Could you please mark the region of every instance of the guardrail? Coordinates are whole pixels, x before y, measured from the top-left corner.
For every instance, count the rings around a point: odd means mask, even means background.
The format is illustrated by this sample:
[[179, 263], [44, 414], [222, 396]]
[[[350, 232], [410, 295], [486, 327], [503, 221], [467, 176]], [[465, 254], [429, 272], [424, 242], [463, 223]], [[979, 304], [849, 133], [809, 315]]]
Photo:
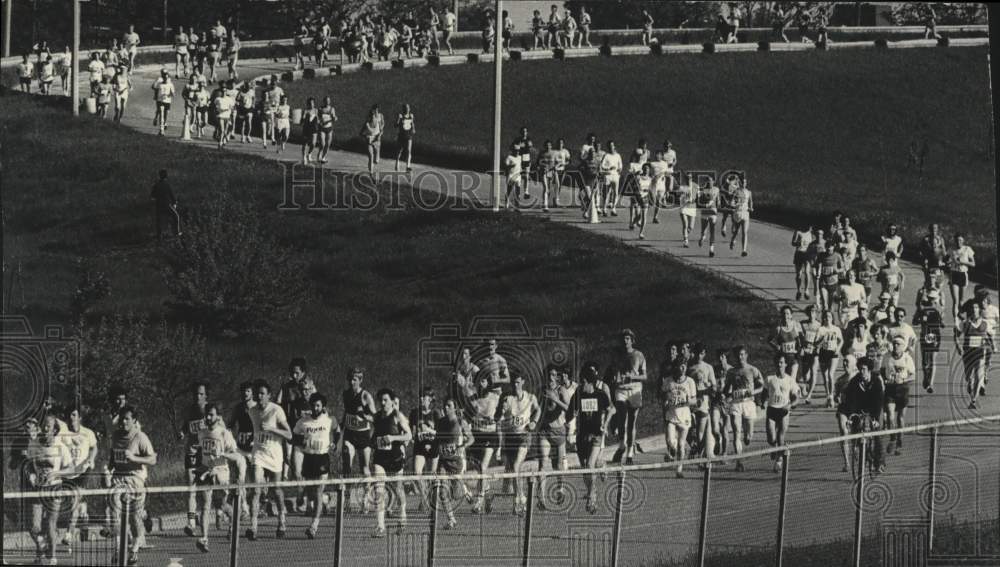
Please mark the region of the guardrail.
[[[948, 487], [942, 479], [953, 480], [961, 476], [940, 464], [939, 432], [969, 426], [987, 426], [1000, 421], [1000, 415], [913, 426], [897, 429], [826, 438], [719, 457], [626, 466], [611, 466], [587, 469], [534, 471], [503, 473], [446, 475], [436, 474], [406, 475], [378, 479], [366, 478], [333, 479], [320, 481], [290, 481], [270, 483], [247, 483], [205, 487], [174, 486], [146, 488], [143, 492], [147, 497], [155, 495], [188, 495], [195, 492], [231, 490], [234, 498], [233, 509], [240, 510], [242, 495], [246, 490], [276, 488], [292, 489], [319, 486], [332, 489], [336, 496], [333, 565], [338, 566], [354, 555], [344, 555], [345, 544], [355, 540], [345, 537], [345, 506], [351, 487], [366, 486], [365, 493], [376, 484], [376, 491], [384, 490], [381, 483], [403, 483], [426, 482], [433, 486], [428, 522], [420, 527], [417, 536], [421, 543], [418, 559], [411, 556], [401, 564], [433, 564], [449, 560], [449, 556], [440, 556], [437, 547], [440, 541], [438, 512], [445, 497], [442, 487], [454, 481], [526, 481], [527, 503], [518, 533], [512, 537], [519, 545], [515, 559], [526, 565], [536, 558], [532, 555], [532, 544], [551, 544], [551, 537], [535, 532], [541, 525], [544, 531], [554, 523], [538, 524], [536, 516], [544, 512], [535, 508], [534, 501], [543, 480], [549, 480], [565, 489], [572, 489], [585, 476], [592, 478], [605, 475], [615, 477], [614, 485], [605, 494], [604, 502], [614, 502], [612, 515], [597, 523], [610, 524], [610, 531], [604, 531], [611, 536], [597, 563], [617, 565], [622, 561], [622, 539], [625, 528], [634, 533], [642, 528], [627, 524], [624, 518], [658, 521], [657, 515], [665, 511], [676, 516], [700, 504], [696, 538], [692, 535], [686, 549], [691, 550], [689, 559], [702, 567], [709, 556], [709, 548], [718, 545], [710, 542], [710, 526], [717, 530], [720, 521], [735, 514], [749, 512], [741, 507], [716, 516], [714, 523], [711, 502], [713, 490], [727, 487], [727, 483], [740, 482], [738, 476], [715, 479], [722, 466], [738, 458], [743, 462], [765, 457], [780, 457], [784, 464], [781, 471], [777, 502], [772, 498], [767, 500], [777, 521], [773, 543], [757, 544], [757, 548], [773, 553], [773, 563], [780, 566], [789, 550], [797, 549], [786, 541], [786, 516], [789, 510], [789, 472], [793, 469], [797, 455], [804, 456], [804, 462], [820, 459], [820, 455], [808, 454], [811, 449], [834, 446], [855, 446], [856, 441], [899, 436], [902, 445], [902, 434], [921, 433], [918, 443], [929, 442], [925, 468], [920, 469], [902, 464], [889, 464], [898, 468], [897, 474], [904, 481], [919, 478], [926, 479], [915, 492], [903, 482], [903, 496], [922, 510], [920, 517], [924, 537], [919, 539], [919, 545], [926, 548], [917, 551], [927, 554], [935, 543], [934, 536], [936, 507], [946, 505], [948, 501], [938, 493]], [[866, 530], [866, 514], [870, 512], [870, 500], [879, 498], [879, 492], [890, 491], [888, 499], [892, 499], [890, 483], [895, 482], [890, 471], [877, 477], [864, 473], [856, 476], [847, 495], [854, 504], [851, 538], [846, 531], [834, 543], [851, 541], [850, 564], [861, 566], [870, 562], [870, 554], [876, 552], [871, 540], [873, 533], [870, 524]], [[662, 482], [667, 477], [655, 475], [680, 466], [701, 468], [701, 492], [689, 490], [683, 492], [687, 505], [664, 509], [655, 500], [649, 508], [637, 510], [635, 500], [642, 500], [649, 492], [645, 483]], [[5, 510], [18, 508], [12, 502], [25, 502], [58, 498], [72, 498], [76, 502], [85, 497], [120, 495], [115, 489], [88, 489], [41, 492], [10, 492], [3, 495]], [[229, 555], [227, 564], [233, 567], [240, 564], [240, 515], [234, 512], [229, 530]], [[976, 477], [976, 482], [988, 487], [997, 486], [1000, 475], [995, 463], [989, 463], [994, 468], [985, 472], [985, 478]], [[856, 443], [860, 454], [852, 459], [862, 472], [868, 470], [867, 443]], [[17, 534], [6, 533], [5, 538], [5, 559], [19, 548]], [[131, 536], [124, 527], [118, 540], [120, 565], [125, 565], [125, 545]], [[129, 506], [121, 506], [121, 526], [128, 526]], [[838, 494], [833, 488], [823, 490], [833, 503]], [[754, 514], [758, 505], [749, 502], [744, 505]], [[836, 509], [834, 505], [825, 503], [827, 514]], [[1000, 435], [1000, 430], [986, 430], [990, 436]], [[965, 431], [960, 435], [974, 437], [978, 433]], [[652, 493], [682, 494], [664, 490]], [[483, 532], [478, 537], [491, 537], [490, 532]], [[586, 539], [569, 534], [566, 539]], [[88, 561], [99, 562], [101, 558], [92, 556]], [[305, 548], [300, 545], [295, 550], [305, 553]], [[837, 480], [826, 475], [824, 482]], [[573, 510], [571, 505], [564, 510], [567, 514]], [[672, 501], [682, 500], [679, 496], [673, 496]], [[569, 558], [575, 565], [579, 558]], [[504, 525], [509, 528], [509, 518]], [[837, 474], [833, 468], [830, 473]]]

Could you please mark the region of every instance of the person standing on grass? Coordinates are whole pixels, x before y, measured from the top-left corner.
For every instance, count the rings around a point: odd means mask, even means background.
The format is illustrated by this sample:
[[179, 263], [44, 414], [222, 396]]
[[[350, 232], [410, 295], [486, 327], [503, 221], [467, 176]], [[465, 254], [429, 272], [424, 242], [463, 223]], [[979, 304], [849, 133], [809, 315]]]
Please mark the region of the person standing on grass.
[[366, 143], [368, 158], [368, 170], [370, 174], [374, 176], [375, 172], [375, 166], [380, 162], [381, 144], [381, 140], [385, 126], [385, 121], [378, 104], [376, 104], [371, 107], [364, 125], [362, 127], [360, 134]]
[[652, 38], [654, 19], [646, 9], [643, 9], [641, 13], [642, 27], [641, 42], [643, 46], [648, 46]]
[[693, 408], [696, 428], [695, 437], [702, 450], [702, 456], [706, 458], [715, 457], [715, 432], [717, 428], [712, 410], [713, 400], [720, 389], [713, 366], [706, 361], [707, 349], [703, 343], [697, 343], [692, 348], [692, 357], [687, 373], [694, 381], [696, 388], [697, 400]]
[[732, 237], [730, 243], [730, 249], [733, 249], [738, 235], [742, 234], [742, 249], [741, 256], [744, 257], [748, 256], [748, 230], [750, 219], [750, 214], [754, 209], [752, 195], [751, 191], [747, 187], [746, 180], [741, 178], [740, 182], [733, 199], [734, 217], [735, 224], [734, 224]]
[[969, 268], [974, 268], [976, 264], [973, 249], [965, 244], [965, 239], [963, 233], [959, 233], [954, 236], [955, 247], [947, 253], [947, 263], [950, 274], [950, 289], [952, 301], [952, 311], [954, 319], [958, 321], [959, 311], [959, 306], [964, 303], [965, 295], [965, 290], [969, 283], [968, 272]]
[[115, 100], [114, 121], [120, 124], [126, 108], [129, 95], [133, 87], [130, 77], [127, 73], [124, 65], [120, 65], [117, 69], [117, 72], [111, 84]]
[[62, 90], [65, 96], [70, 96], [69, 84], [73, 62], [73, 56], [69, 46], [66, 46], [58, 62], [57, 69], [60, 78]]
[[[323, 105], [318, 109], [319, 123], [319, 136], [320, 142], [319, 163], [323, 164], [327, 163], [327, 156], [332, 146], [333, 140], [333, 131], [334, 125], [338, 118], [330, 96], [326, 96], [323, 100]], [[284, 93], [280, 96], [284, 97]]]
[[152, 88], [156, 105], [156, 114], [154, 118], [154, 126], [159, 126], [159, 135], [163, 136], [167, 126], [166, 124], [172, 100], [175, 93], [174, 86], [167, 69], [161, 69], [161, 76], [153, 83]]
[[159, 170], [159, 177], [151, 193], [151, 200], [154, 201], [155, 209], [155, 220], [157, 239], [162, 240], [163, 224], [168, 222], [172, 224], [173, 233], [177, 236], [181, 236], [180, 223], [180, 218], [177, 209], [177, 201], [167, 180], [168, 175], [165, 169]]
[[686, 177], [688, 181], [686, 185], [678, 187], [678, 192], [680, 208], [680, 216], [682, 227], [682, 241], [685, 248], [689, 247], [689, 236], [693, 232], [694, 220], [697, 215], [698, 201], [698, 196], [700, 192], [700, 188], [695, 180], [694, 175], [689, 173]]
[[140, 43], [140, 37], [135, 31], [134, 25], [129, 25], [129, 30], [124, 36], [122, 42], [122, 48], [127, 56], [127, 63], [129, 74], [134, 70], [135, 62], [135, 58], [137, 54], [137, 50]]
[[[418, 475], [423, 474], [426, 467], [431, 474], [436, 473], [439, 455], [438, 446], [435, 441], [437, 435], [436, 426], [442, 414], [438, 409], [434, 407], [435, 395], [434, 389], [426, 386], [421, 392], [419, 399], [419, 405], [411, 410], [409, 420], [414, 438], [413, 455], [413, 474]], [[427, 481], [416, 481], [420, 500], [417, 512], [422, 512], [430, 506], [437, 503], [428, 500], [429, 495]]]

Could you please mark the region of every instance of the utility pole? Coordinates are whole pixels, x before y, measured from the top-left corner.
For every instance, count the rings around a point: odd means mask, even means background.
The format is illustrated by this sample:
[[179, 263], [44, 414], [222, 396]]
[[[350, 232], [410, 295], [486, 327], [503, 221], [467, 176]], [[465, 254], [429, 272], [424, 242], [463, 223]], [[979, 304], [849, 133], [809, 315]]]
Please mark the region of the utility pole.
[[[493, 210], [496, 212], [500, 211], [501, 185], [501, 148], [502, 80], [502, 67], [503, 55], [502, 46], [503, 42], [498, 29], [494, 41], [495, 73], [494, 118], [493, 171]], [[496, 0], [495, 15], [498, 28], [500, 23], [499, 17], [502, 12], [502, 0]]]
[[80, 0], [72, 0], [73, 4], [73, 32], [72, 55], [71, 78], [71, 97], [72, 113], [74, 117], [79, 115], [80, 96], [79, 87], [80, 51], [81, 21], [81, 11]]
[[11, 48], [11, 29], [12, 7], [13, 0], [5, 0], [4, 7], [3, 47], [3, 57], [9, 57]]

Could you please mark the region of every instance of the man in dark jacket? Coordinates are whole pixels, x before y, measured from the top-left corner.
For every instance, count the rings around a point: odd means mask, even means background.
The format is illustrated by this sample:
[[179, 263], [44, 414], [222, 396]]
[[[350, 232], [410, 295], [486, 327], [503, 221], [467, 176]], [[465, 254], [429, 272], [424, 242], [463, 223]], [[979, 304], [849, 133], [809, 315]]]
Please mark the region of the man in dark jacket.
[[158, 240], [162, 240], [163, 224], [168, 222], [172, 224], [173, 232], [176, 236], [181, 236], [180, 223], [180, 218], [177, 209], [177, 201], [167, 180], [167, 170], [160, 170], [159, 175], [159, 179], [155, 185], [151, 193], [151, 200], [155, 202], [156, 232]]

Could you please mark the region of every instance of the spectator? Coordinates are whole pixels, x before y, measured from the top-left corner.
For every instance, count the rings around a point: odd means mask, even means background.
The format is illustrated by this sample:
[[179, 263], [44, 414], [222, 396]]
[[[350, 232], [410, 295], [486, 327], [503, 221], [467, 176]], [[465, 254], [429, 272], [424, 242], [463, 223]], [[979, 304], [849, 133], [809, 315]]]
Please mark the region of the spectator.
[[155, 209], [156, 234], [158, 240], [162, 240], [163, 224], [168, 222], [172, 224], [173, 233], [177, 236], [181, 236], [180, 223], [180, 218], [177, 209], [177, 201], [167, 180], [168, 175], [167, 170], [163, 169], [159, 171], [159, 179], [154, 186], [151, 195], [151, 199], [154, 203]]
[[590, 15], [584, 6], [581, 6], [580, 11], [579, 29], [580, 31], [579, 42], [578, 47], [583, 47], [584, 43], [585, 43], [587, 47], [592, 47], [590, 40], [590, 31], [592, 20]]
[[[18, 65], [17, 70], [21, 91], [26, 93], [30, 93], [31, 83], [33, 72], [32, 67], [29, 61], [29, 54], [24, 54], [21, 63]], [[94, 86], [92, 80], [92, 92]]]
[[642, 44], [644, 46], [648, 46], [652, 38], [652, 34], [654, 19], [647, 10], [643, 9], [642, 14], [643, 23], [642, 21], [643, 30], [641, 38]]

